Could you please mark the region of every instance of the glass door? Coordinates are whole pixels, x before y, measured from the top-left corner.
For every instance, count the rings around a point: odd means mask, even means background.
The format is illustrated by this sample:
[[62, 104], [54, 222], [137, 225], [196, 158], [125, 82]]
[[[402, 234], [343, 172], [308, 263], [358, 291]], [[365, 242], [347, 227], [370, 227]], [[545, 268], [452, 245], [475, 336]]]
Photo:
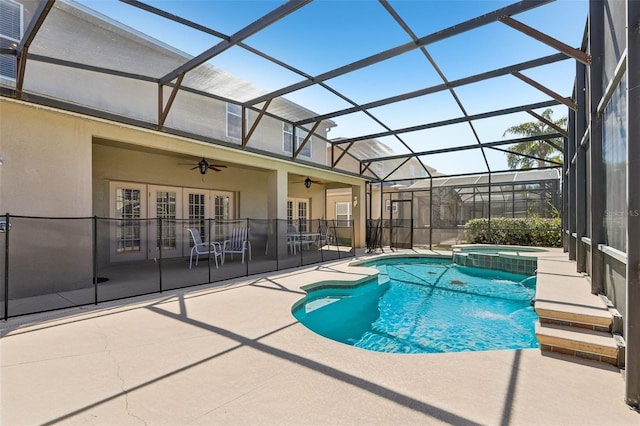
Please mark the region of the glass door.
[[138, 184], [110, 182], [110, 209], [115, 220], [110, 227], [111, 242], [110, 255], [112, 261], [128, 261], [146, 259], [148, 246], [147, 241], [147, 225], [146, 186]]
[[224, 239], [228, 237], [225, 233], [226, 228], [224, 222], [236, 218], [233, 193], [220, 191], [212, 191], [211, 195], [213, 202], [213, 209], [211, 217], [214, 219], [213, 239], [220, 240]]
[[[234, 219], [236, 215], [234, 196], [232, 192], [206, 190], [185, 188], [183, 198], [183, 216], [186, 229], [190, 227], [198, 229], [202, 237], [203, 241], [216, 240], [224, 239], [224, 224], [215, 221], [220, 221]], [[193, 245], [189, 238], [185, 238], [187, 253]], [[213, 228], [210, 236], [209, 223]]]
[[[186, 228], [194, 228], [198, 230], [204, 242], [209, 240], [209, 221], [207, 220], [210, 216], [208, 213], [211, 209], [209, 198], [209, 190], [185, 189], [183, 197], [184, 205], [183, 215], [185, 231], [186, 233]], [[193, 244], [192, 238], [188, 235], [183, 240], [185, 253], [189, 253]]]
[[172, 187], [153, 186], [149, 185], [149, 217], [157, 220], [151, 221], [150, 230], [150, 241], [154, 245], [154, 249], [150, 252], [149, 257], [152, 258], [158, 257], [162, 248], [162, 258], [176, 257], [183, 255], [183, 248], [180, 242], [184, 240], [184, 234], [185, 230], [180, 226], [178, 221], [181, 210], [181, 189]]
[[287, 224], [296, 228], [296, 232], [308, 232], [308, 212], [309, 200], [305, 199], [289, 198], [287, 202]]

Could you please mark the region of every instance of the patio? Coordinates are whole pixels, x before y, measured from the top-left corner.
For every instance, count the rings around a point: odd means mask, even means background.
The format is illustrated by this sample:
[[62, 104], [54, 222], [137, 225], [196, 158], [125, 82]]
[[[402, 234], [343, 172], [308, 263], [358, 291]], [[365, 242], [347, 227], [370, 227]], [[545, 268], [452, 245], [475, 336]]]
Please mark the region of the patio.
[[[624, 379], [619, 370], [609, 365], [535, 350], [470, 352], [417, 356], [378, 353], [361, 350], [322, 338], [295, 321], [289, 309], [303, 295], [300, 286], [318, 280], [332, 279], [359, 280], [372, 272], [369, 268], [349, 267], [347, 260], [172, 292], [93, 307], [15, 318], [1, 324], [3, 395], [2, 424], [296, 424], [561, 424], [565, 425], [638, 424], [640, 416], [624, 403]], [[575, 275], [572, 264], [559, 249], [539, 254], [540, 271], [550, 268], [556, 288], [562, 288], [562, 270]], [[584, 279], [584, 293], [590, 296], [588, 284]]]
[[[194, 256], [192, 269], [189, 268], [189, 255], [160, 260], [155, 259], [121, 263], [112, 263], [96, 268], [97, 283], [93, 285], [93, 280], [89, 270], [84, 274], [80, 273], [73, 277], [85, 284], [74, 289], [62, 283], [51, 287], [50, 291], [35, 296], [19, 297], [10, 297], [7, 301], [7, 311], [11, 317], [87, 305], [99, 304], [143, 295], [147, 295], [239, 278], [257, 274], [279, 271], [341, 259], [353, 259], [353, 248], [348, 246], [327, 245], [319, 247], [312, 245], [295, 252], [289, 251], [276, 257], [267, 253], [263, 247], [252, 250], [251, 259], [242, 264], [241, 255], [226, 255], [225, 262], [216, 268], [213, 256], [208, 260], [206, 255], [202, 256], [196, 266]], [[34, 283], [48, 273], [44, 268], [38, 273], [32, 273], [23, 280], [16, 280], [12, 288], [24, 287], [29, 279]]]
[[[417, 421], [456, 423], [638, 423], [638, 417], [616, 401], [638, 408], [640, 399], [640, 274], [640, 200], [636, 184], [639, 162], [638, 90], [640, 2], [631, 0], [566, 2], [527, 0], [495, 8], [493, 2], [469, 2], [470, 7], [433, 7], [432, 2], [334, 2], [288, 1], [273, 9], [270, 3], [208, 2], [211, 13], [185, 9], [182, 3], [101, 2], [0, 0], [3, 11], [0, 54], [1, 176], [0, 260], [3, 319], [3, 416], [10, 422], [124, 423], [138, 421], [177, 423], [343, 423]], [[438, 248], [460, 242], [464, 227], [471, 219], [529, 216], [561, 216], [563, 250], [548, 275], [562, 293], [567, 275], [585, 282], [584, 295], [603, 294], [618, 311], [616, 327], [609, 329], [626, 347], [625, 375], [596, 364], [530, 351], [401, 358], [353, 351], [321, 340], [293, 322], [288, 310], [305, 283], [326, 272], [327, 264], [287, 273], [273, 271], [315, 263], [289, 254], [285, 232], [268, 232], [269, 220], [353, 220], [346, 245], [358, 249], [384, 246]], [[181, 230], [170, 230], [173, 221], [197, 221], [214, 220], [258, 219], [251, 233], [275, 236], [255, 244], [252, 263], [231, 262], [218, 270], [208, 264], [189, 270], [184, 259], [190, 248]], [[535, 172], [558, 172], [554, 183], [521, 185], [502, 180], [514, 167]], [[541, 131], [511, 133], [531, 120]], [[455, 188], [439, 184], [453, 178], [473, 181]], [[116, 226], [115, 221], [148, 221], [148, 226]], [[274, 259], [265, 255], [268, 241], [277, 241]], [[380, 222], [380, 232], [368, 232], [364, 222]], [[217, 21], [234, 9], [243, 19]], [[521, 144], [532, 144], [540, 150], [523, 154]], [[379, 245], [364, 238], [372, 233], [382, 238]], [[38, 311], [68, 309], [72, 311], [34, 315]], [[568, 294], [576, 307], [583, 298]], [[334, 25], [337, 16], [350, 25]]]

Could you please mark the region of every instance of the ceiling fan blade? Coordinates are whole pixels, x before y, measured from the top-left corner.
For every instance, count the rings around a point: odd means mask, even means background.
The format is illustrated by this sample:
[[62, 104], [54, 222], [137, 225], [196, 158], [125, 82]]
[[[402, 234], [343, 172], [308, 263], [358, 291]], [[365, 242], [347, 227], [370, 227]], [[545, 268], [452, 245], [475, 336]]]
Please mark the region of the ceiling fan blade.
[[189, 170], [199, 169], [198, 168], [200, 167], [197, 165], [193, 167]]

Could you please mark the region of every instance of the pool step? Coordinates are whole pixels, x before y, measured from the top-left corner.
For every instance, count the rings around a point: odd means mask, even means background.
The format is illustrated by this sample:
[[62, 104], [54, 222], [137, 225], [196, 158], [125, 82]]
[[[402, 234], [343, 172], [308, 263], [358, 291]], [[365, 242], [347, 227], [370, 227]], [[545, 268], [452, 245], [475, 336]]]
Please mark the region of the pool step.
[[564, 261], [542, 255], [538, 259], [536, 291], [534, 308], [540, 320], [536, 327], [536, 335], [542, 351], [556, 352], [605, 362], [623, 368], [625, 361], [625, 344], [622, 336], [622, 318], [611, 302], [603, 296], [592, 294], [592, 287], [588, 277], [576, 271], [574, 262], [568, 260]]
[[595, 331], [606, 332], [608, 333], [612, 331], [613, 318], [612, 314], [604, 303], [600, 304], [597, 296], [593, 296], [590, 304], [581, 303], [577, 304], [558, 300], [551, 301], [539, 300], [535, 300], [535, 310], [539, 317], [541, 322], [578, 328]]
[[561, 353], [582, 358], [585, 358], [607, 363], [622, 368], [624, 367], [625, 348], [623, 339], [619, 336], [607, 332], [591, 330], [581, 327], [579, 327], [541, 322], [536, 323], [535, 332], [542, 351]]

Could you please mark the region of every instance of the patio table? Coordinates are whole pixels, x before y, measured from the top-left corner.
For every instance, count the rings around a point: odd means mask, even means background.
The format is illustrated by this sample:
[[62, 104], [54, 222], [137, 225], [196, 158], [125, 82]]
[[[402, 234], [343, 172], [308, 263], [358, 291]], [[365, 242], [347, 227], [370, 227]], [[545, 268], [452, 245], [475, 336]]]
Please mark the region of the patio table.
[[320, 233], [316, 232], [296, 232], [294, 233], [287, 233], [288, 242], [289, 241], [294, 243], [291, 245], [293, 254], [296, 254], [296, 248], [299, 244], [302, 247], [303, 244], [307, 245], [307, 247], [312, 244], [317, 242], [320, 235]]

